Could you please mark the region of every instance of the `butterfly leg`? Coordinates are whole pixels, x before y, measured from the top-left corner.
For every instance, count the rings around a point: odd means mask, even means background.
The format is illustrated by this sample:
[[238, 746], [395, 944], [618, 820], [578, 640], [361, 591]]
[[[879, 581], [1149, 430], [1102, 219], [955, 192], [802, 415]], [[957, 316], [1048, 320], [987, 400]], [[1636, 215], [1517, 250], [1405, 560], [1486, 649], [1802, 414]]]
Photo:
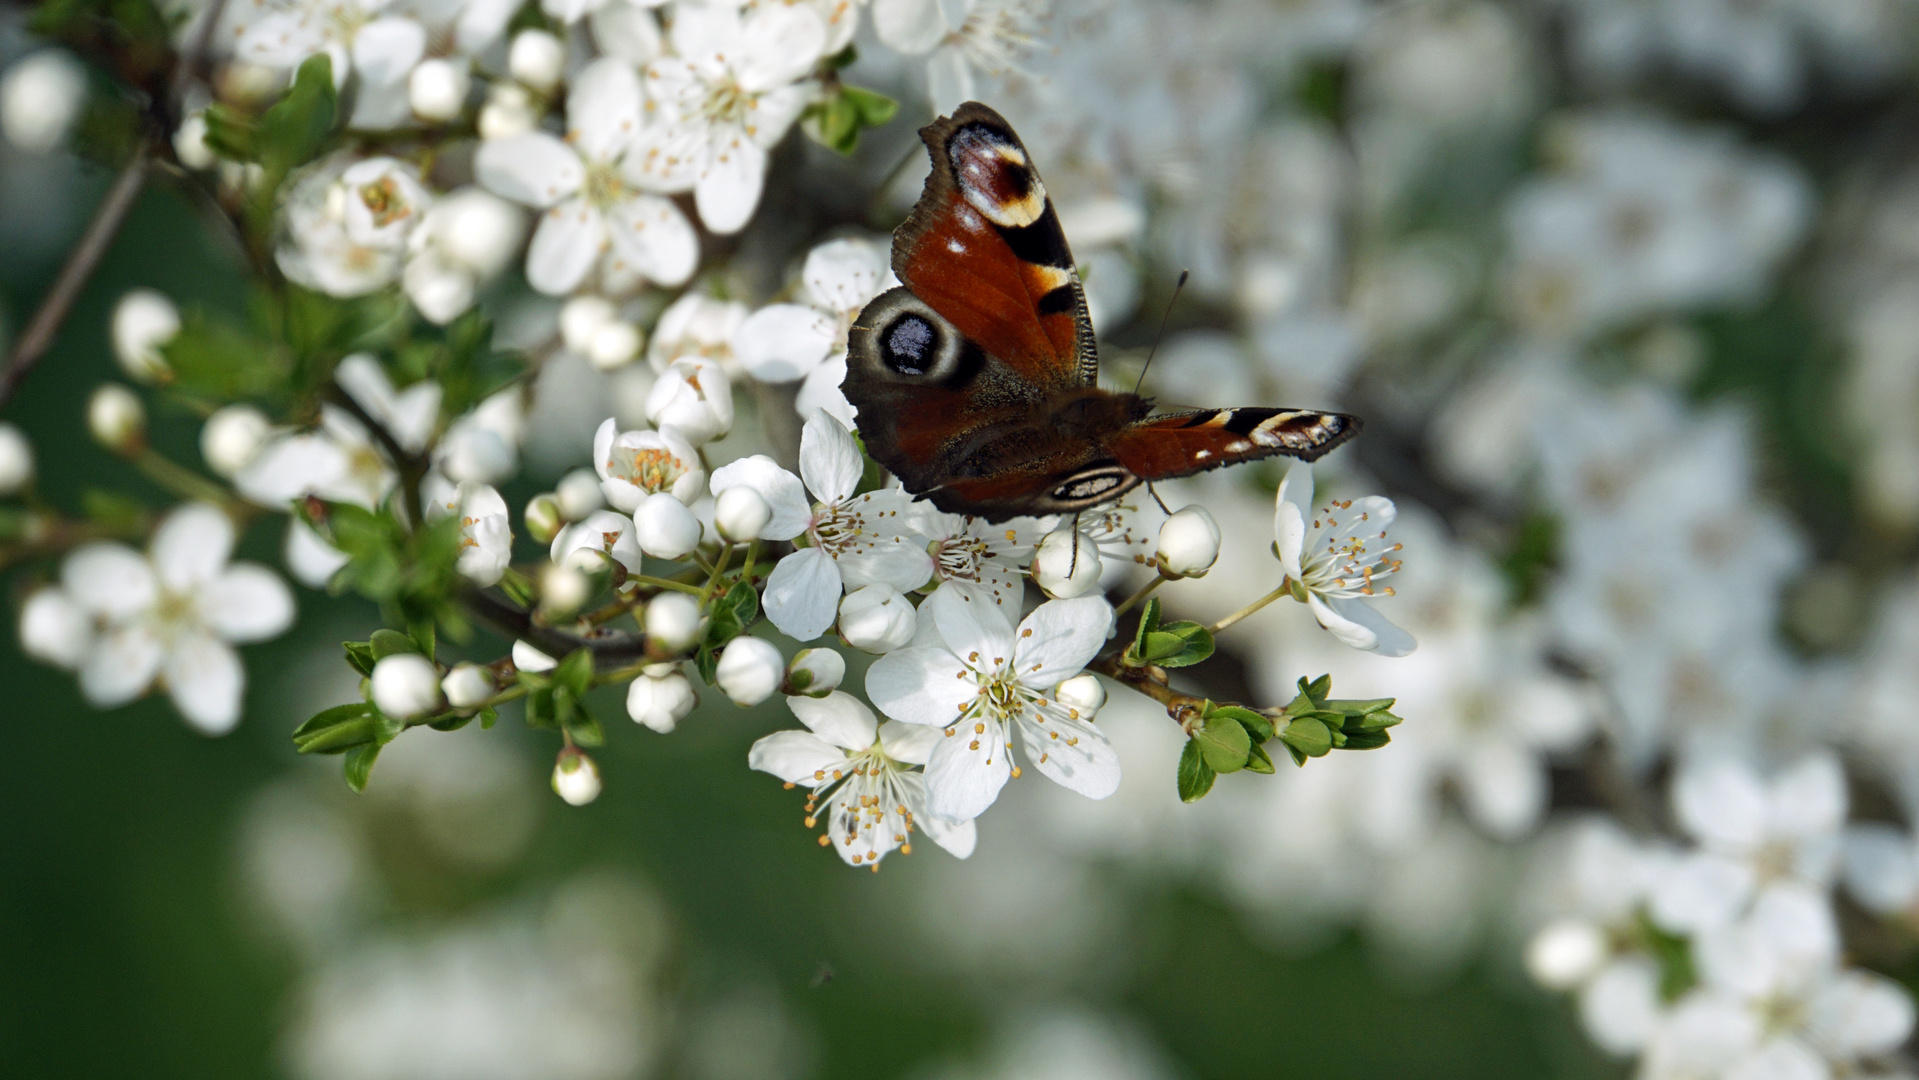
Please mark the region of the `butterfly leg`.
[[1073, 552], [1067, 576], [1069, 580], [1076, 576], [1077, 565], [1080, 513], [1075, 511], [1072, 524], [1073, 536]]
[[1156, 490], [1152, 483], [1148, 481], [1147, 486], [1149, 493], [1163, 512], [1169, 516], [1173, 513], [1162, 498], [1158, 495]]

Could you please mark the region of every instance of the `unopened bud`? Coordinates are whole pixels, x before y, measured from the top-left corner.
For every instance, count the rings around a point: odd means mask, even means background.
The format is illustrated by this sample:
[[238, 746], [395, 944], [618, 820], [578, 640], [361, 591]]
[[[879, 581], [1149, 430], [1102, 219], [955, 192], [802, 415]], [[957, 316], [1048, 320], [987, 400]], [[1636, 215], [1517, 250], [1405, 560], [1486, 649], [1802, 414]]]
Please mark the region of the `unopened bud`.
[[588, 755], [569, 745], [559, 753], [552, 776], [552, 788], [569, 805], [582, 806], [593, 802], [601, 793], [603, 785], [596, 763]]
[[635, 679], [628, 689], [627, 710], [634, 721], [662, 734], [673, 731], [679, 721], [691, 712], [697, 703], [697, 697], [689, 681], [676, 670], [662, 675], [645, 674]]
[[159, 351], [177, 336], [182, 325], [177, 306], [165, 295], [150, 288], [136, 288], [123, 295], [115, 307], [111, 322], [111, 337], [116, 360], [127, 375], [138, 382], [151, 383], [170, 377], [171, 370]]
[[539, 543], [551, 543], [565, 523], [562, 506], [554, 494], [548, 493], [538, 495], [529, 500], [522, 516], [529, 536]]
[[459, 663], [442, 680], [441, 688], [449, 704], [461, 708], [469, 708], [481, 705], [495, 694], [498, 688], [491, 672], [485, 667], [471, 663]]
[[466, 65], [442, 58], [429, 58], [416, 65], [408, 77], [408, 100], [414, 114], [428, 121], [447, 121], [458, 117], [464, 109], [471, 83], [470, 75]]
[[785, 666], [777, 647], [760, 638], [743, 635], [734, 639], [723, 648], [716, 668], [715, 681], [719, 689], [738, 705], [751, 706], [765, 701], [775, 693], [781, 683]]
[[538, 124], [540, 117], [536, 106], [527, 90], [519, 85], [507, 82], [494, 82], [490, 88], [488, 100], [479, 113], [476, 128], [483, 139], [497, 139], [532, 131]]
[[1222, 535], [1212, 515], [1201, 505], [1189, 505], [1171, 515], [1161, 527], [1156, 557], [1161, 575], [1169, 578], [1200, 577], [1211, 569], [1218, 557]]
[[1098, 678], [1090, 674], [1082, 674], [1063, 681], [1055, 688], [1054, 697], [1058, 704], [1077, 711], [1082, 717], [1089, 718], [1100, 710], [1106, 702], [1106, 692]]
[[917, 613], [912, 603], [896, 589], [886, 584], [872, 584], [849, 593], [839, 606], [839, 629], [842, 637], [850, 646], [881, 655], [903, 646], [912, 640], [917, 628]]
[[[554, 493], [560, 517], [567, 521], [578, 521], [606, 505], [600, 482], [596, 474], [590, 469], [575, 469], [560, 480]], [[551, 535], [540, 542], [550, 543]]]
[[664, 592], [649, 601], [644, 613], [643, 630], [658, 652], [674, 654], [686, 651], [695, 643], [701, 631], [700, 603], [692, 595], [679, 592]]
[[32, 480], [34, 473], [34, 459], [31, 445], [18, 428], [10, 423], [0, 421], [0, 497], [10, 496], [20, 491]]
[[203, 111], [196, 111], [183, 118], [172, 139], [175, 155], [184, 167], [195, 170], [204, 170], [213, 167], [219, 160], [212, 148], [205, 141], [209, 129]]
[[594, 591], [593, 577], [569, 562], [563, 563], [550, 563], [542, 570], [539, 581], [539, 606], [542, 613], [554, 618], [563, 618], [577, 612], [591, 597]]
[[1102, 567], [1098, 548], [1095, 542], [1070, 525], [1052, 531], [1042, 539], [1031, 561], [1031, 574], [1034, 581], [1048, 596], [1057, 599], [1073, 598], [1095, 592], [1099, 587]]
[[654, 557], [667, 560], [680, 560], [694, 550], [700, 542], [702, 530], [699, 520], [687, 506], [669, 493], [660, 492], [646, 496], [634, 513], [636, 539], [642, 551]]
[[598, 328], [590, 341], [587, 355], [596, 367], [602, 370], [612, 370], [625, 366], [638, 357], [643, 343], [641, 332], [637, 326], [627, 321], [616, 319], [606, 323]]
[[511, 651], [511, 657], [516, 669], [527, 672], [540, 673], [553, 670], [559, 664], [555, 659], [523, 640], [516, 640]]
[[1598, 971], [1607, 958], [1608, 948], [1604, 933], [1596, 926], [1583, 920], [1567, 919], [1551, 923], [1540, 929], [1528, 943], [1525, 953], [1526, 967], [1535, 980], [1549, 989], [1562, 991], [1576, 988]]
[[540, 92], [550, 92], [557, 86], [564, 72], [565, 48], [562, 42], [552, 34], [539, 30], [527, 30], [515, 35], [512, 41], [508, 58], [508, 69], [513, 78]]
[[440, 703], [439, 675], [432, 661], [416, 653], [399, 653], [382, 658], [375, 664], [371, 677], [371, 696], [374, 704], [388, 717], [403, 720], [437, 711]]
[[271, 423], [267, 416], [256, 408], [243, 404], [224, 406], [207, 419], [201, 431], [200, 445], [203, 458], [214, 472], [230, 478], [236, 476], [255, 458], [271, 432]]
[[570, 351], [584, 355], [590, 355], [594, 339], [600, 329], [617, 319], [617, 310], [611, 301], [599, 295], [585, 294], [570, 298], [561, 308], [559, 322], [562, 342]]
[[829, 648], [807, 648], [796, 653], [788, 667], [786, 678], [781, 688], [784, 694], [814, 697], [824, 697], [838, 688], [844, 678], [846, 669], [844, 660], [838, 652]]
[[34, 592], [26, 601], [20, 616], [19, 633], [22, 649], [28, 656], [67, 670], [77, 669], [92, 650], [94, 639], [93, 621], [86, 611], [64, 590], [56, 587], [47, 587]]
[[723, 540], [735, 543], [748, 542], [756, 538], [771, 520], [772, 512], [770, 505], [760, 493], [752, 488], [743, 485], [729, 488], [717, 495], [714, 510], [715, 526]]
[[103, 446], [118, 453], [133, 453], [144, 442], [146, 419], [143, 403], [131, 390], [121, 384], [107, 383], [97, 388], [89, 402], [87, 414], [88, 427], [93, 437]]
[[60, 146], [81, 114], [88, 90], [85, 69], [70, 53], [49, 48], [19, 59], [0, 76], [0, 134], [18, 149], [31, 154], [44, 154]]

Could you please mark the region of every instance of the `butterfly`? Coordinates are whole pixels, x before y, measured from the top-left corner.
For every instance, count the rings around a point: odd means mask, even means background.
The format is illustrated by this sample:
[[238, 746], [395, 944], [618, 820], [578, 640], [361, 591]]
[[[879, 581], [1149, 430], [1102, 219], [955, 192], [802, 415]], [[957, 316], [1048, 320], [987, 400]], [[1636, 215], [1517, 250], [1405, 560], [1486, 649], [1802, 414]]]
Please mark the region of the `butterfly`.
[[901, 284], [867, 303], [849, 332], [844, 396], [857, 408], [857, 425], [870, 455], [898, 477], [908, 492], [931, 500], [940, 510], [1003, 521], [1016, 516], [1074, 513], [1117, 499], [1140, 484], [1281, 454], [1313, 461], [1359, 432], [1360, 419], [1339, 413], [1256, 407], [1154, 413], [1152, 399], [1098, 387], [1098, 355], [1085, 294], [1056, 212], [1029, 155], [1011, 126], [991, 108], [971, 101], [919, 131], [933, 162], [921, 199], [894, 235], [891, 264]]

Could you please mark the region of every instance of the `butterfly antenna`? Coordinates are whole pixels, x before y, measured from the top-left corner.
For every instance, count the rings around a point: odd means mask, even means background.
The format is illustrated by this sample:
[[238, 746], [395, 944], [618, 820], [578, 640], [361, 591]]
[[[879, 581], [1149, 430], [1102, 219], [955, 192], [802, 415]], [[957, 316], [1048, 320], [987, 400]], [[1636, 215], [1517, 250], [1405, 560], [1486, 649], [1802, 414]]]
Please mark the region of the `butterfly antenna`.
[[1149, 493], [1163, 512], [1170, 516], [1172, 512], [1162, 498], [1158, 495], [1155, 487], [1149, 482], [1147, 485]]
[[1162, 316], [1162, 320], [1147, 359], [1140, 372], [1133, 393], [1138, 393], [1165, 331], [1174, 305], [1190, 275], [1190, 270], [1183, 269], [1178, 277], [1175, 288]]
[[1077, 566], [1080, 512], [1075, 512], [1072, 525], [1073, 543], [1073, 552], [1069, 566], [1068, 580], [1076, 576]]

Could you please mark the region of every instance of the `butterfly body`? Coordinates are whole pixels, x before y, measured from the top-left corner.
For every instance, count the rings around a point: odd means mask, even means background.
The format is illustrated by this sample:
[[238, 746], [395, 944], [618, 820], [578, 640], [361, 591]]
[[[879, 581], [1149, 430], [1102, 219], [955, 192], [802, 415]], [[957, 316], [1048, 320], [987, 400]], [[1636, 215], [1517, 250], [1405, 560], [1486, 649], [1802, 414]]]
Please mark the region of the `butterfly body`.
[[1278, 454], [1314, 460], [1358, 431], [1358, 418], [1333, 413], [1271, 408], [1216, 409], [1154, 415], [1151, 399], [1098, 387], [1098, 355], [1082, 285], [1050, 199], [1018, 136], [997, 112], [970, 102], [920, 131], [934, 161], [924, 194], [894, 238], [892, 262], [902, 284], [869, 302], [848, 335], [848, 374], [841, 389], [858, 411], [858, 427], [872, 456], [899, 477], [905, 488], [948, 512], [974, 514], [996, 522], [1015, 516], [1077, 512], [1120, 497], [1140, 484]]

